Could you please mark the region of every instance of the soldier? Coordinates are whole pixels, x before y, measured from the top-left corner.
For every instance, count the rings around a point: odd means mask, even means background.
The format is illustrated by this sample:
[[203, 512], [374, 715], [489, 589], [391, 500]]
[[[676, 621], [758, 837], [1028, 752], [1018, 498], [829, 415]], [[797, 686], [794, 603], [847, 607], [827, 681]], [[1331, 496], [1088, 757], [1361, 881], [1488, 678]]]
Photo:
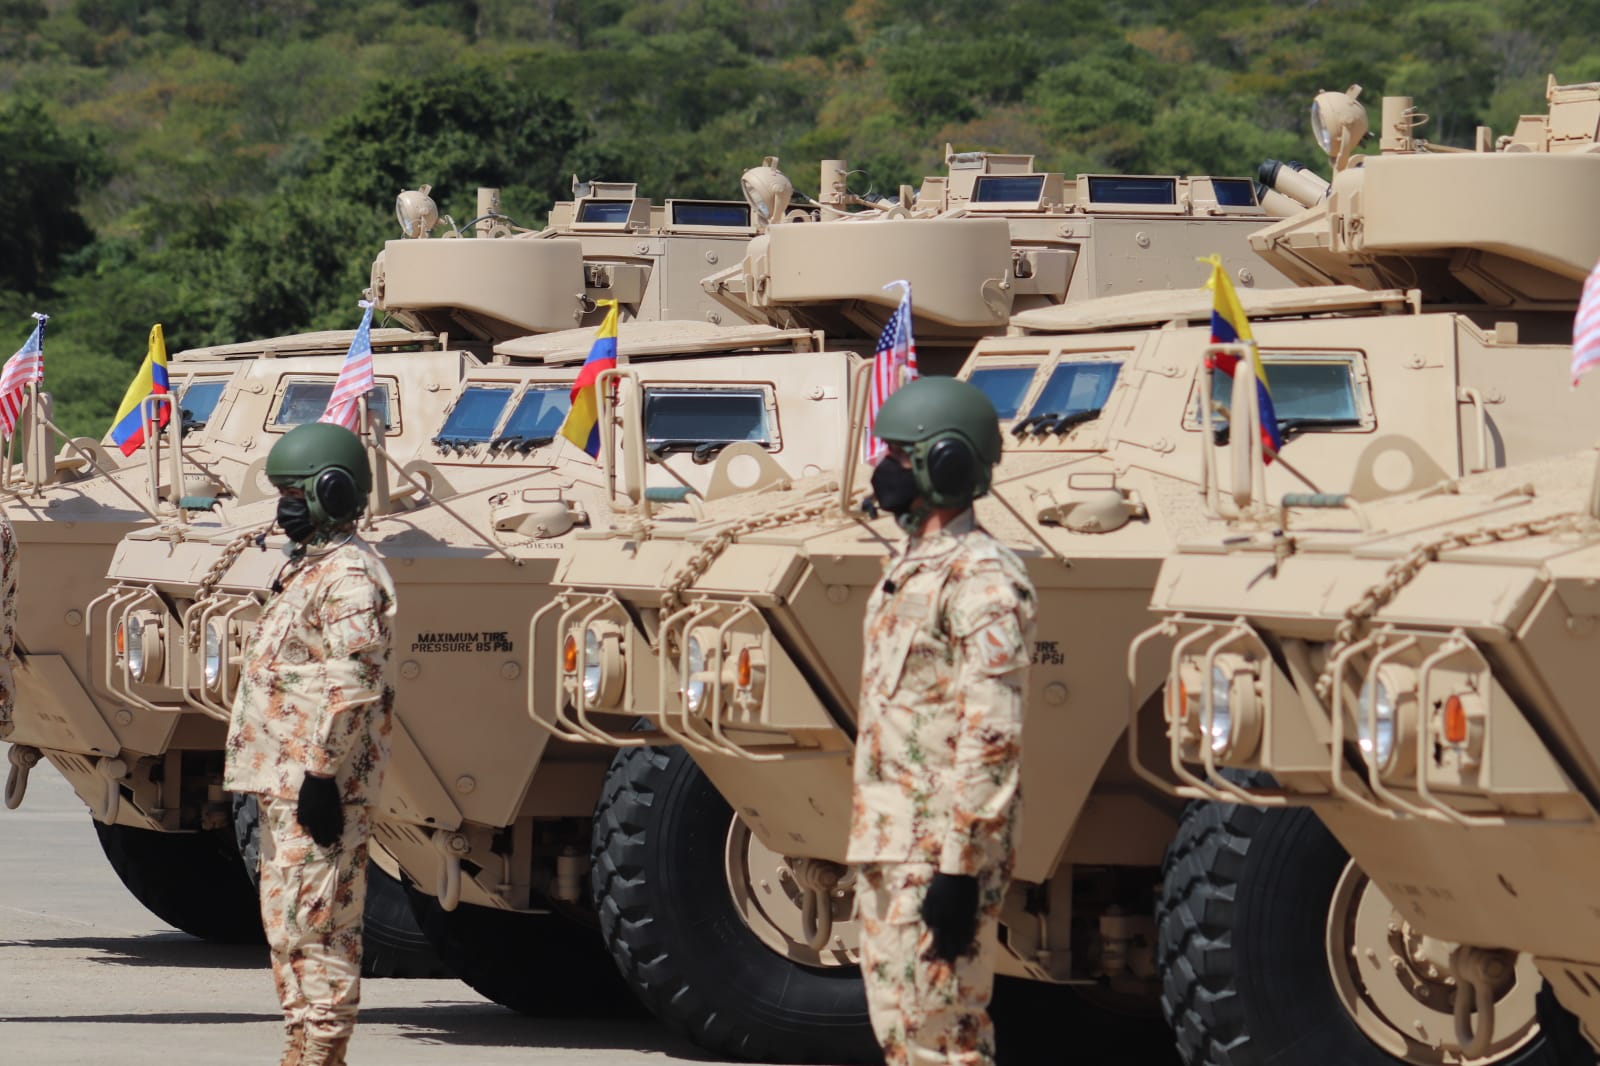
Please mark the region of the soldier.
[[889, 1066], [977, 1065], [994, 1063], [993, 1028], [986, 1009], [992, 992], [998, 918], [1013, 867], [1020, 810], [1020, 730], [1036, 603], [1033, 587], [1015, 555], [976, 524], [971, 501], [987, 493], [1002, 445], [995, 409], [979, 388], [950, 378], [922, 378], [904, 385], [886, 399], [874, 429], [889, 449], [871, 477], [877, 505], [893, 513], [910, 537], [868, 602], [849, 862], [860, 864], [861, 959], [871, 1020]]
[[371, 807], [377, 800], [390, 750], [393, 692], [388, 675], [395, 607], [395, 589], [382, 563], [354, 532], [371, 487], [371, 472], [361, 440], [339, 425], [316, 423], [295, 427], [270, 450], [266, 476], [280, 491], [276, 521], [295, 545], [247, 645], [226, 746], [225, 788], [258, 795], [261, 809], [260, 897], [276, 985], [285, 1015], [286, 1043], [282, 1066], [341, 1066], [358, 1011], [363, 912]]

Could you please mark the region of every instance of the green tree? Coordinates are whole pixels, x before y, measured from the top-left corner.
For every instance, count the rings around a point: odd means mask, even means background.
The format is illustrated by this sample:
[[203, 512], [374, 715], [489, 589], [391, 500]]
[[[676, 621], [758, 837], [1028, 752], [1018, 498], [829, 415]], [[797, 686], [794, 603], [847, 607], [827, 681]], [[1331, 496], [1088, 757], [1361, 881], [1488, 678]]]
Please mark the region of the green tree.
[[65, 133], [37, 99], [20, 98], [0, 108], [0, 184], [5, 190], [10, 208], [3, 254], [0, 258], [0, 289], [11, 289], [25, 294], [46, 292], [62, 259], [92, 241], [93, 234], [81, 211], [83, 196], [105, 177], [105, 162], [93, 142]]

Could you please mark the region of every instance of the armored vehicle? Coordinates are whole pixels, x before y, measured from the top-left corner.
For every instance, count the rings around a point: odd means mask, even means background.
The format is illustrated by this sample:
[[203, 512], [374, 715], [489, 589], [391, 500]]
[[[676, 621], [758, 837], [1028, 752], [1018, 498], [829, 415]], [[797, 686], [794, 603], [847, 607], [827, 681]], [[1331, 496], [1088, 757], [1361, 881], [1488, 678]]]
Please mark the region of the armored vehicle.
[[[1010, 336], [981, 340], [959, 373], [994, 399], [1008, 447], [979, 518], [1023, 556], [1041, 600], [1023, 744], [1026, 811], [1015, 886], [1002, 917], [1001, 972], [1066, 985], [1108, 1012], [1162, 1002], [1185, 1062], [1461, 1062], [1451, 1001], [1436, 994], [1429, 952], [1384, 919], [1392, 905], [1331, 839], [1271, 810], [1221, 833], [1218, 807], [1180, 804], [1130, 769], [1128, 751], [1160, 740], [1160, 715], [1144, 715], [1130, 734], [1123, 660], [1141, 630], [1162, 559], [1181, 543], [1222, 532], [1244, 502], [1304, 491], [1370, 500], [1426, 480], [1569, 450], [1588, 438], [1596, 400], [1558, 383], [1580, 284], [1600, 249], [1588, 188], [1596, 176], [1595, 132], [1593, 87], [1553, 90], [1548, 114], [1527, 118], [1496, 151], [1433, 153], [1416, 140], [1408, 101], [1386, 100], [1382, 155], [1350, 158], [1366, 118], [1350, 93], [1318, 98], [1324, 141], [1342, 166], [1315, 205], [1252, 236], [1256, 251], [1308, 288], [1243, 293], [1287, 445], [1276, 462], [1223, 479], [1258, 448], [1256, 433], [1227, 432], [1228, 379], [1203, 371], [1212, 301], [1205, 291], [1131, 294], [1018, 314]], [[853, 984], [852, 871], [844, 862], [864, 604], [899, 536], [891, 523], [861, 514], [852, 440], [842, 475], [798, 482], [788, 491], [710, 501], [697, 521], [663, 517], [619, 536], [577, 539], [556, 574], [561, 593], [536, 623], [532, 716], [563, 741], [617, 746], [591, 840], [592, 885], [604, 932], [624, 975], [660, 1015], [716, 1051], [791, 1062], [871, 1057], [860, 990]], [[1551, 1061], [1533, 1021], [1532, 976], [1524, 966], [1499, 1003], [1485, 1061]], [[1167, 672], [1142, 668], [1132, 680], [1135, 707], [1160, 706]]]
[[[1105, 218], [1141, 228], [1100, 230], [1100, 205], [1082, 206], [1059, 175], [1033, 174], [1030, 159], [975, 154], [958, 161], [969, 189], [991, 176], [1022, 180], [1037, 191], [996, 201], [991, 212], [956, 212], [945, 198], [871, 206], [834, 193], [798, 208], [771, 164], [747, 175], [750, 215], [763, 220], [759, 264], [749, 254], [739, 265], [774, 307], [712, 322], [621, 322], [616, 381], [640, 434], [618, 442], [607, 422], [600, 466], [555, 437], [570, 384], [594, 337], [589, 330], [497, 341], [483, 365], [470, 367], [403, 477], [386, 458], [395, 493], [380, 490], [367, 537], [389, 564], [400, 591], [396, 750], [373, 840], [413, 886], [426, 929], [462, 977], [500, 1003], [537, 1010], [587, 994], [568, 968], [527, 967], [508, 944], [548, 949], [598, 940], [565, 919], [585, 913], [584, 854], [609, 752], [552, 739], [525, 715], [531, 664], [525, 634], [560, 558], [582, 531], [636, 524], [635, 504], [687, 513], [723, 496], [789, 484], [834, 465], [846, 429], [850, 376], [898, 301], [879, 279], [907, 278], [916, 293], [914, 327], [927, 366], [955, 368], [974, 337], [1002, 330], [1021, 288], [1018, 273], [1042, 272], [1055, 280], [1020, 294], [1050, 305], [1067, 298], [1075, 277], [1122, 288], [1162, 283], [1159, 261], [1139, 259], [1145, 247], [1171, 258], [1221, 246], [1235, 269], [1256, 271], [1256, 284], [1283, 283], [1271, 268], [1250, 264], [1246, 234], [1268, 219], [1244, 178], [1239, 208], [1193, 202], [1199, 179], [1153, 178], [1189, 198], [1139, 217], [1108, 201]], [[118, 627], [159, 635], [166, 649], [188, 641], [187, 665], [169, 655], [163, 672], [117, 691], [163, 708], [204, 707], [220, 727], [234, 679], [230, 665], [281, 560], [250, 548], [251, 525], [272, 517], [265, 504], [172, 548], [157, 529], [139, 531], [122, 542], [111, 570], [115, 585], [97, 644], [96, 669], [118, 679], [129, 661], [114, 645]], [[1050, 238], [1047, 257], [1019, 246], [1015, 226], [1041, 219], [1072, 234]], [[1093, 266], [1108, 232], [1126, 247], [1127, 270]], [[809, 313], [825, 302], [841, 338], [798, 318], [773, 325], [779, 313]], [[395, 293], [396, 242], [384, 252], [382, 292]], [[817, 275], [804, 295], [775, 279]], [[732, 289], [726, 280], [705, 284], [722, 301]]]
[[[194, 703], [168, 705], [118, 693], [85, 657], [85, 636], [102, 635], [105, 577], [116, 544], [135, 528], [158, 532], [173, 543], [207, 539], [259, 512], [259, 524], [271, 520], [271, 505], [251, 507], [272, 494], [258, 471], [277, 435], [322, 413], [352, 332], [297, 335], [179, 352], [170, 359], [169, 378], [180, 432], [163, 434], [141, 455], [125, 458], [106, 441], [70, 439], [55, 454], [47, 393], [23, 414], [22, 464], [5, 472], [5, 511], [17, 529], [26, 571], [20, 590], [16, 719], [0, 735], [11, 743], [7, 804], [21, 802], [29, 769], [46, 757], [66, 776], [94, 814], [102, 845], [127, 886], [162, 919], [199, 936], [229, 940], [260, 935], [253, 890], [240, 871], [227, 799], [220, 791], [222, 725]], [[481, 189], [474, 239], [431, 238], [438, 216], [425, 187], [400, 194], [396, 211], [409, 238], [389, 242], [374, 264], [372, 289], [379, 311], [408, 327], [371, 329], [378, 389], [371, 398], [390, 453], [410, 460], [436, 430], [465, 367], [490, 363], [494, 341], [541, 330], [573, 328], [593, 313], [597, 299], [615, 298], [640, 319], [721, 315], [697, 282], [708, 263], [743, 246], [755, 231], [746, 203], [678, 200], [654, 206], [630, 184], [593, 182], [553, 210], [549, 228], [515, 232], [498, 212], [496, 190]]]
[[[1144, 635], [1145, 659], [1167, 652], [1167, 702], [1144, 711], [1164, 724], [1164, 734], [1135, 723], [1155, 743], [1133, 754], [1140, 774], [1179, 795], [1247, 804], [1210, 819], [1210, 833], [1226, 838], [1253, 824], [1263, 808], [1321, 838], [1331, 832], [1360, 865], [1343, 872], [1335, 892], [1346, 922], [1387, 924], [1391, 949], [1374, 968], [1357, 964], [1344, 996], [1393, 994], [1389, 975], [1423, 987], [1438, 1009], [1454, 1012], [1454, 1040], [1473, 1058], [1493, 1049], [1507, 1000], [1537, 990], [1541, 974], [1556, 999], [1599, 1035], [1591, 978], [1600, 959], [1585, 880], [1598, 823], [1585, 694], [1593, 678], [1584, 658], [1591, 626], [1585, 600], [1600, 575], [1594, 451], [1459, 478], [1445, 477], [1417, 492], [1375, 502], [1286, 497], [1274, 515], [1263, 508], [1224, 539], [1187, 544], [1164, 565], [1154, 604], [1164, 620]], [[1365, 899], [1376, 887], [1393, 904], [1376, 910]], [[1592, 1048], [1562, 1061], [1594, 1062]], [[1540, 1015], [1559, 1013], [1547, 998]]]

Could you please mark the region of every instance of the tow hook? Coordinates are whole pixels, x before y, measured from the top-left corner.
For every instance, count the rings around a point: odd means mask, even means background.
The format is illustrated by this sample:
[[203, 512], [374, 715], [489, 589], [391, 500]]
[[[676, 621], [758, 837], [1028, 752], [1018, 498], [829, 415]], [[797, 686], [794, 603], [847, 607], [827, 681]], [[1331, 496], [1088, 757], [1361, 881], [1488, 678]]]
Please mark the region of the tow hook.
[[26, 792], [30, 771], [41, 760], [41, 753], [38, 748], [22, 745], [12, 745], [9, 750], [8, 757], [11, 766], [6, 781], [4, 795], [5, 806], [9, 809], [17, 809], [22, 802]]
[[825, 948], [831, 938], [833, 920], [832, 909], [833, 899], [850, 876], [844, 867], [830, 861], [805, 858], [790, 859], [790, 870], [796, 884], [803, 894], [800, 903], [803, 936], [808, 947], [819, 952]]
[[436, 895], [443, 910], [454, 911], [459, 904], [461, 889], [461, 860], [470, 850], [470, 843], [462, 833], [436, 831], [432, 837], [432, 842], [440, 854], [443, 861], [436, 884]]
[[[1506, 987], [1514, 977], [1517, 953], [1503, 949], [1488, 949], [1464, 945], [1451, 954], [1451, 968], [1456, 980], [1454, 1007], [1455, 1034], [1463, 1057], [1469, 1059], [1482, 1058], [1489, 1053], [1493, 1041], [1496, 990]], [[1477, 1013], [1476, 1027], [1472, 1020], [1472, 1013]]]

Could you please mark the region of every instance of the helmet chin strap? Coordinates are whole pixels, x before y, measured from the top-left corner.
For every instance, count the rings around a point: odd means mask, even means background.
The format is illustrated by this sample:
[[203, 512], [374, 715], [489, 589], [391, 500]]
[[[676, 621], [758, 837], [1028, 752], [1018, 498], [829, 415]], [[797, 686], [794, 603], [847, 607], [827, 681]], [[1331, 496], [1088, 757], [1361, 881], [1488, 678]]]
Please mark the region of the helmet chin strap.
[[919, 497], [910, 510], [896, 516], [896, 522], [905, 533], [912, 535], [917, 535], [933, 512], [935, 508], [923, 498]]

